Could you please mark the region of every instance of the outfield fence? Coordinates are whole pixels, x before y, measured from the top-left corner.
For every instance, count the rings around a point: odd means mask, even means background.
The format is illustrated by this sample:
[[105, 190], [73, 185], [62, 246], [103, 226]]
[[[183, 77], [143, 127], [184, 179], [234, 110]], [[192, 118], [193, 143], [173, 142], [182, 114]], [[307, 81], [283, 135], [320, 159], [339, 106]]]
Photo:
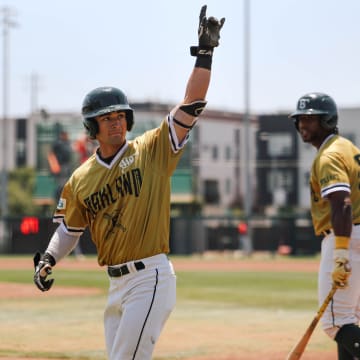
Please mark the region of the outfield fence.
[[[239, 232], [238, 225], [243, 221], [239, 218], [229, 217], [171, 217], [170, 247], [173, 254], [185, 255], [210, 251], [243, 251], [245, 246], [250, 247], [250, 251], [268, 251], [272, 253], [277, 253], [283, 251], [291, 255], [313, 255], [320, 251], [320, 239], [314, 234], [310, 218], [288, 217], [253, 217], [248, 223], [248, 232], [244, 234]], [[6, 235], [0, 244], [0, 253], [7, 254], [25, 254], [37, 251], [43, 251], [46, 247], [51, 236], [57, 225], [48, 218], [21, 217], [22, 218], [7, 218], [4, 224]], [[84, 254], [96, 254], [96, 249], [87, 230], [79, 241]]]

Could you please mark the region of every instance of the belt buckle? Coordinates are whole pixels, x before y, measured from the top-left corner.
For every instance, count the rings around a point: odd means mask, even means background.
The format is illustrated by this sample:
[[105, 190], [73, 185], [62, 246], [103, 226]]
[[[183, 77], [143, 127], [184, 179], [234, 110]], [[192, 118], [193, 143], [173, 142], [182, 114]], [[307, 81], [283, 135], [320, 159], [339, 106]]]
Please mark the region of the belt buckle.
[[129, 274], [130, 272], [127, 265], [126, 264], [119, 268], [121, 275], [119, 276], [123, 276]]
[[121, 277], [129, 273], [129, 271], [127, 267], [127, 265], [124, 265], [120, 267], [110, 267], [108, 268], [108, 272], [111, 277]]
[[122, 277], [123, 276], [123, 272], [122, 267], [120, 267], [116, 269], [115, 267], [115, 271], [117, 274], [116, 273], [117, 277]]

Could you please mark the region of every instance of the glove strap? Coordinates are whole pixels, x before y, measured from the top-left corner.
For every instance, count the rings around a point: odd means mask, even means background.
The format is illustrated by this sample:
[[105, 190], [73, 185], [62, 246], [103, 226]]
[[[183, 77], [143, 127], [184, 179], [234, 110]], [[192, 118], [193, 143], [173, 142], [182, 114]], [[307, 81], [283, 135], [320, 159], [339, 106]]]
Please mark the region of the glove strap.
[[42, 257], [41, 260], [45, 262], [51, 264], [49, 265], [54, 266], [56, 265], [56, 261], [54, 257], [50, 254], [46, 252]]
[[348, 249], [349, 247], [350, 237], [344, 236], [335, 236], [335, 249]]
[[212, 62], [213, 48], [204, 48], [196, 46], [191, 46], [190, 48], [190, 52], [191, 56], [196, 56], [197, 58], [195, 63], [195, 67], [205, 68], [206, 69], [211, 70]]

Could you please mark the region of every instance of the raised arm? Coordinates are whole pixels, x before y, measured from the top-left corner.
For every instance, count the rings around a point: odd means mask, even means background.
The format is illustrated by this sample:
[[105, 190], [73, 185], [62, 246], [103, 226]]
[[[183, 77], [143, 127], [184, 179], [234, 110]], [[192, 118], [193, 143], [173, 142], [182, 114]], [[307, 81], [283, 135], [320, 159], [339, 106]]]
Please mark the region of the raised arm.
[[224, 17], [220, 21], [213, 17], [206, 18], [206, 11], [207, 7], [205, 4], [201, 9], [199, 18], [198, 37], [198, 46], [192, 46], [190, 49], [191, 55], [196, 57], [195, 65], [188, 81], [183, 101], [172, 111], [176, 133], [179, 141], [182, 141], [193, 126], [206, 105], [206, 96], [210, 82], [211, 73], [212, 59], [214, 48], [219, 45], [220, 31], [225, 21]]

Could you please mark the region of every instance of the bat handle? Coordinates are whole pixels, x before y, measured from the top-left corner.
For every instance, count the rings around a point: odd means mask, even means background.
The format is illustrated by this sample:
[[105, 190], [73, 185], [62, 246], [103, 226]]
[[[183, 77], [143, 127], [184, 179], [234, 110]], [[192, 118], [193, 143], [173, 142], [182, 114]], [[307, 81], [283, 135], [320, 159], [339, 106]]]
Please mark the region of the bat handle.
[[301, 357], [312, 334], [316, 326], [327, 307], [334, 295], [338, 287], [334, 284], [333, 285], [327, 296], [320, 307], [316, 315], [302, 337], [294, 347], [291, 351], [286, 358], [286, 360], [299, 360]]
[[318, 315], [322, 315], [326, 309], [329, 303], [332, 299], [337, 289], [337, 287], [334, 283], [331, 289], [323, 303], [318, 312]]

